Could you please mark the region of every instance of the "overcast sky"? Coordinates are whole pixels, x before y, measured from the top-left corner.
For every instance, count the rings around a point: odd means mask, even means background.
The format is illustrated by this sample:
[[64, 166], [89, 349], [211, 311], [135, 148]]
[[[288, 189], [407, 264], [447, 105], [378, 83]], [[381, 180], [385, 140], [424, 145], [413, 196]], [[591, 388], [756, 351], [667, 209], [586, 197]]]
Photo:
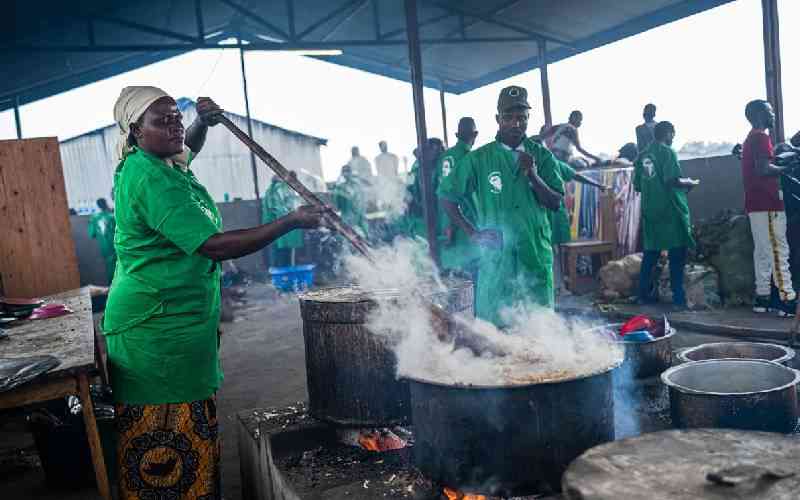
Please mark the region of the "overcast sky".
[[[742, 112], [746, 101], [765, 96], [761, 13], [760, 0], [739, 0], [549, 66], [554, 122], [564, 122], [572, 109], [581, 109], [585, 115], [581, 135], [584, 147], [591, 152], [614, 153], [623, 143], [635, 140], [633, 129], [641, 120], [642, 107], [649, 101], [658, 105], [658, 119], [672, 121], [677, 127], [676, 147], [693, 140], [741, 142], [749, 129]], [[333, 180], [349, 157], [351, 145], [358, 145], [370, 161], [378, 152], [377, 142], [385, 138], [396, 155], [410, 157], [416, 141], [410, 84], [305, 57], [267, 52], [246, 53], [252, 117], [280, 126], [328, 139], [330, 144], [321, 151], [326, 180]], [[244, 114], [238, 50], [209, 50], [190, 53], [24, 106], [22, 110], [23, 132], [26, 137], [55, 135], [64, 139], [113, 123], [112, 106], [122, 87], [134, 84], [157, 85], [175, 97], [212, 96], [223, 108]], [[543, 122], [538, 71], [532, 71], [462, 95], [447, 95], [448, 124], [451, 137], [459, 117], [469, 115], [476, 119], [480, 132], [478, 144], [493, 139], [496, 129], [494, 118], [498, 90], [509, 83], [527, 87], [533, 107], [529, 133], [536, 133]], [[781, 21], [783, 86], [787, 136], [800, 129], [800, 61], [791, 49], [800, 47], [800, 31], [791, 21], [800, 21], [800, 0], [779, 0]], [[441, 137], [442, 130], [438, 91], [425, 90], [428, 135]], [[0, 138], [14, 138], [13, 114], [0, 112]]]

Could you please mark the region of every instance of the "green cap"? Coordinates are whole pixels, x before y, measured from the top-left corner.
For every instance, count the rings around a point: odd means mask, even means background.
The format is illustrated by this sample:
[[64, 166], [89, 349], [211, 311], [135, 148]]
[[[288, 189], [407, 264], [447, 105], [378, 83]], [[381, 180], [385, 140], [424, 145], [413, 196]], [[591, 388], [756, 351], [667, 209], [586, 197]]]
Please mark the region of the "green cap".
[[527, 100], [527, 92], [525, 88], [518, 86], [510, 86], [501, 90], [498, 102], [498, 112], [502, 112], [514, 107], [523, 107], [529, 109], [531, 108]]

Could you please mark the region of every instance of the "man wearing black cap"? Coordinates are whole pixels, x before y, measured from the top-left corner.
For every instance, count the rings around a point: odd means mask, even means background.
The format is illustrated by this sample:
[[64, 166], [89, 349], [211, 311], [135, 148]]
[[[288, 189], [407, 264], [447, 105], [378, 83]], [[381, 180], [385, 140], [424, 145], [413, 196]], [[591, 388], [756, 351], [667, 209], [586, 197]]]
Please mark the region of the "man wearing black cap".
[[[470, 238], [479, 250], [479, 268], [476, 291], [476, 316], [503, 326], [502, 309], [521, 303], [533, 303], [547, 307], [553, 306], [553, 268], [548, 211], [558, 209], [563, 197], [563, 183], [557, 172], [557, 160], [546, 148], [526, 137], [530, 106], [527, 100], [527, 90], [518, 86], [503, 88], [500, 94], [496, 118], [499, 128], [496, 140], [466, 155], [441, 183], [438, 189], [440, 201], [450, 217]], [[477, 217], [474, 224], [463, 217], [462, 208], [469, 206], [469, 199], [474, 202]]]

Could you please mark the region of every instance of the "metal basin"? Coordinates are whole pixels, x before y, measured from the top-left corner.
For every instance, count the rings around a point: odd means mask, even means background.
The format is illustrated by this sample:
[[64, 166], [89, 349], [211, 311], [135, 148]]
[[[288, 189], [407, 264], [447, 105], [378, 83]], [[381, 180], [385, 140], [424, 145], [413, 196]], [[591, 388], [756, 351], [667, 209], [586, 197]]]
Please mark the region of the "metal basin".
[[800, 380], [800, 374], [796, 371], [771, 361], [744, 359], [720, 359], [689, 362], [669, 369], [661, 375], [662, 381], [668, 386], [673, 424], [680, 428], [730, 428], [789, 433], [795, 430], [798, 417], [797, 385]]
[[677, 332], [672, 326], [664, 336], [648, 342], [622, 342], [617, 333], [624, 323], [614, 323], [595, 328], [599, 332], [603, 333], [614, 341], [624, 346], [625, 352], [625, 361], [623, 367], [623, 372], [637, 378], [645, 378], [655, 376], [660, 374], [672, 366], [672, 340]]
[[482, 494], [505, 497], [559, 491], [562, 474], [571, 461], [590, 448], [614, 439], [614, 403], [612, 385], [612, 371], [615, 365], [600, 372], [580, 378], [520, 386], [454, 386], [424, 380], [410, 379], [412, 417], [414, 422], [415, 442], [413, 449], [414, 463], [426, 476], [442, 485]]
[[676, 355], [682, 363], [693, 361], [699, 361], [713, 359], [752, 359], [772, 361], [789, 367], [795, 356], [795, 351], [791, 348], [775, 344], [751, 342], [721, 342], [704, 344], [683, 350]]

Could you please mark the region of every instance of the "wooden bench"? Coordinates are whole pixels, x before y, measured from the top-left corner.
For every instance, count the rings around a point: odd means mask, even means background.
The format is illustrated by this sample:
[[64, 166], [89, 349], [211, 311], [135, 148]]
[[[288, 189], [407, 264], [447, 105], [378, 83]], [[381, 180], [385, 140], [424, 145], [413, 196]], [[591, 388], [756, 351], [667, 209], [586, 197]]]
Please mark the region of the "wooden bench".
[[577, 267], [578, 255], [592, 256], [593, 260], [596, 256], [599, 260], [599, 265], [598, 269], [610, 261], [613, 257], [615, 244], [610, 241], [590, 240], [567, 242], [560, 246], [562, 262], [566, 264], [565, 271], [567, 279], [567, 289], [573, 293], [578, 293], [577, 284], [578, 278]]

